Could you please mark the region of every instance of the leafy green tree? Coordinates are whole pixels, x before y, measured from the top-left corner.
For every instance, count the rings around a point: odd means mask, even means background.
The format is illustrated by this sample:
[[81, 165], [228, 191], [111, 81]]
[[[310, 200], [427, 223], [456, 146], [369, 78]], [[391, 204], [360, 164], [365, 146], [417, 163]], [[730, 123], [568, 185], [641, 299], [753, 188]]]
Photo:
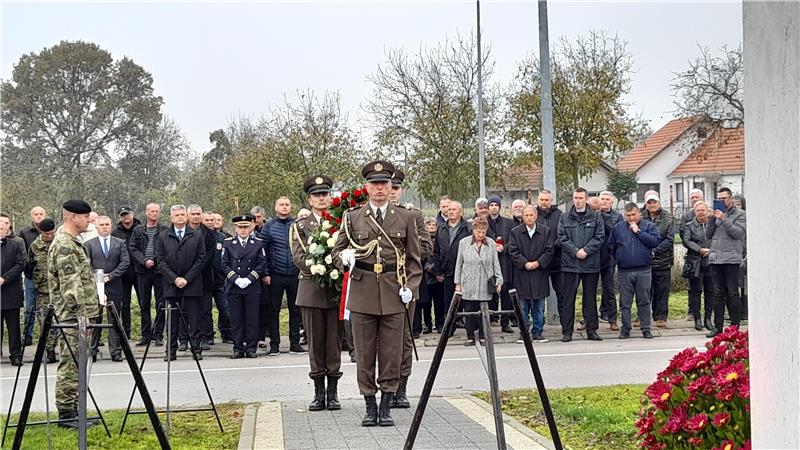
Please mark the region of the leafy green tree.
[[[551, 57], [554, 138], [557, 185], [578, 187], [580, 179], [591, 175], [605, 159], [614, 159], [616, 155], [630, 148], [635, 137], [641, 134], [646, 125], [640, 118], [631, 116], [624, 98], [630, 91], [630, 78], [633, 62], [626, 43], [618, 37], [611, 37], [604, 33], [592, 31], [588, 36], [581, 36], [572, 42], [562, 37]], [[506, 138], [509, 143], [524, 146], [536, 164], [542, 164], [539, 60], [531, 56], [520, 65], [515, 83], [508, 97], [507, 133]]]
[[[479, 192], [477, 125], [477, 64], [475, 39], [459, 37], [454, 41], [446, 40], [435, 47], [410, 55], [399, 49], [388, 50], [384, 63], [368, 79], [375, 91], [365, 108], [376, 131], [376, 142], [384, 153], [405, 167], [407, 178], [416, 183], [420, 192], [429, 199], [447, 194], [454, 198], [463, 200], [473, 198]], [[494, 94], [490, 82], [493, 69], [489, 49], [483, 49], [483, 66], [487, 185], [499, 180], [508, 156], [500, 143], [498, 112], [499, 96]]]
[[638, 184], [637, 176], [635, 172], [622, 172], [615, 170], [609, 174], [608, 179], [607, 189], [613, 193], [619, 200], [626, 200], [636, 191]]
[[51, 178], [71, 177], [85, 167], [99, 167], [112, 161], [112, 150], [130, 140], [134, 140], [140, 131], [159, 121], [162, 98], [153, 94], [152, 75], [126, 57], [115, 61], [107, 51], [92, 43], [63, 41], [40, 52], [23, 55], [14, 67], [11, 80], [2, 81], [2, 114], [4, 162], [27, 168]]

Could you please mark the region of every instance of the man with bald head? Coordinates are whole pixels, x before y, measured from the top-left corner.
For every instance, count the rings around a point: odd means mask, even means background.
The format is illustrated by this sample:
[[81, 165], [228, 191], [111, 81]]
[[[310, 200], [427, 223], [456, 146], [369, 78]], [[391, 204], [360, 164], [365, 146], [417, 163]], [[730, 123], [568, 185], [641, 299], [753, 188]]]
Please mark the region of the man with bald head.
[[[24, 345], [31, 345], [34, 326], [35, 321], [31, 319], [31, 313], [35, 308], [37, 296], [35, 287], [33, 281], [33, 273], [31, 268], [26, 267], [24, 271], [25, 311], [23, 337]], [[47, 217], [46, 210], [40, 206], [36, 206], [31, 209], [30, 214], [31, 224], [22, 229], [17, 235], [24, 241], [25, 247], [25, 253], [28, 253], [31, 245], [41, 232], [39, 228], [41, 221]]]

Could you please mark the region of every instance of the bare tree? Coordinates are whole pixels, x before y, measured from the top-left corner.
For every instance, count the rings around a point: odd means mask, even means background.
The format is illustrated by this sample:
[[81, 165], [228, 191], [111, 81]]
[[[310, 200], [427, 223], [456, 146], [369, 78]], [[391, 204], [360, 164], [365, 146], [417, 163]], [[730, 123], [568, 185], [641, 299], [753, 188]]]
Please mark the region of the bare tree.
[[719, 127], [737, 127], [744, 123], [743, 82], [743, 58], [741, 45], [734, 49], [729, 49], [724, 45], [720, 50], [720, 54], [713, 54], [708, 47], [699, 47], [701, 56], [690, 62], [687, 70], [676, 73], [671, 85], [677, 114], [681, 116], [705, 116]]

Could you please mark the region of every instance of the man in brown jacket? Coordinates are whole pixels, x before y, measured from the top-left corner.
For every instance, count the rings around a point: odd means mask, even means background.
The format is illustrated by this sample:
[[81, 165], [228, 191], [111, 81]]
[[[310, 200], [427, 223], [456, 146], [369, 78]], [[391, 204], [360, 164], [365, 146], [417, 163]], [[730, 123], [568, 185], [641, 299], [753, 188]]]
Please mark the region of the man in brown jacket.
[[[412, 323], [415, 315], [416, 301], [419, 297], [419, 289], [413, 292], [414, 300], [407, 304], [406, 318], [404, 318], [404, 327], [403, 350], [400, 372], [400, 380], [398, 388], [393, 398], [392, 408], [411, 408], [406, 395], [407, 384], [411, 373], [413, 358], [413, 336]], [[417, 231], [422, 261], [433, 253], [433, 246], [430, 235], [425, 228], [425, 222], [421, 211], [408, 205], [404, 206], [400, 204], [405, 176], [404, 172], [397, 167], [391, 182], [391, 190], [389, 197], [392, 203], [408, 210], [414, 220]]]
[[[416, 224], [410, 211], [396, 206], [389, 201], [390, 182], [395, 172], [394, 165], [385, 161], [372, 161], [362, 169], [369, 195], [369, 204], [349, 210], [345, 215], [341, 232], [332, 253], [335, 265], [350, 267], [348, 308], [350, 312], [357, 359], [357, 379], [360, 391], [366, 401], [366, 415], [362, 421], [362, 426], [394, 426], [390, 412], [393, 396], [399, 385], [402, 358], [405, 304], [411, 302], [422, 277], [421, 253]], [[375, 396], [379, 389], [382, 395], [379, 410]], [[378, 374], [376, 383], [375, 370], [376, 356], [378, 361]]]
[[[323, 175], [315, 175], [305, 181], [303, 187], [312, 210], [310, 215], [295, 222], [290, 229], [290, 238], [293, 260], [300, 272], [296, 305], [300, 307], [301, 315], [307, 338], [310, 369], [309, 375], [315, 386], [315, 397], [308, 407], [308, 411], [331, 410], [339, 410], [341, 406], [338, 400], [337, 386], [338, 380], [342, 375], [340, 368], [341, 360], [341, 343], [338, 333], [338, 305], [336, 301], [339, 294], [334, 288], [322, 288], [312, 277], [310, 269], [306, 264], [306, 254], [308, 246], [308, 239], [323, 221], [322, 215], [330, 205], [330, 193], [333, 182], [331, 178]], [[325, 386], [326, 376], [328, 381], [327, 392]]]

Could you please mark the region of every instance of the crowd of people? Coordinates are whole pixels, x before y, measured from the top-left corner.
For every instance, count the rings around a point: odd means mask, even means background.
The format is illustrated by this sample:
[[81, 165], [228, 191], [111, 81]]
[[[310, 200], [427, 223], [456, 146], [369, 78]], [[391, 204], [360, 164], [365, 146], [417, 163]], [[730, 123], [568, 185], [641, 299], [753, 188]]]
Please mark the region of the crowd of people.
[[[682, 275], [689, 280], [689, 313], [698, 331], [707, 328], [709, 338], [723, 331], [726, 308], [733, 326], [746, 318], [745, 276], [746, 260], [744, 199], [723, 187], [712, 204], [705, 203], [701, 190], [691, 191], [692, 210], [676, 221], [662, 206], [657, 191], [647, 191], [643, 208], [630, 202], [618, 213], [610, 191], [591, 198], [585, 189], [577, 187], [565, 212], [553, 204], [552, 192], [540, 189], [535, 206], [515, 199], [508, 217], [502, 214], [502, 199], [495, 195], [475, 201], [475, 216], [467, 220], [462, 203], [442, 196], [436, 217], [424, 218], [420, 211], [400, 202], [405, 174], [386, 161], [376, 161], [363, 168], [370, 207], [359, 205], [346, 213], [330, 263], [349, 274], [347, 305], [350, 320], [340, 321], [337, 301], [341, 294], [314, 281], [306, 257], [309, 234], [321, 224], [330, 205], [333, 180], [326, 176], [310, 177], [304, 185], [309, 207], [295, 214], [287, 196], [276, 199], [272, 219], [260, 205], [231, 219], [232, 235], [225, 231], [222, 216], [195, 205], [171, 205], [168, 223], [161, 223], [161, 204], [148, 203], [141, 223], [130, 206], [120, 207], [116, 219], [93, 212], [86, 201], [65, 202], [61, 227], [39, 206], [31, 210], [31, 224], [14, 234], [8, 214], [0, 213], [2, 248], [2, 318], [8, 330], [11, 363], [22, 365], [22, 346], [32, 344], [35, 318], [54, 302], [60, 321], [88, 312], [93, 321], [103, 320], [99, 304], [113, 304], [127, 336], [108, 335], [110, 360], [122, 361], [120, 339], [131, 339], [131, 300], [135, 292], [141, 319], [138, 346], [165, 346], [165, 318], [171, 318], [165, 362], [187, 350], [196, 359], [218, 342], [233, 344], [232, 358], [256, 358], [259, 346], [270, 356], [281, 354], [280, 311], [285, 300], [289, 315], [289, 352], [308, 354], [316, 393], [309, 410], [338, 409], [337, 381], [341, 375], [339, 354], [345, 349], [358, 364], [358, 387], [368, 403], [364, 426], [393, 424], [388, 409], [409, 407], [405, 392], [411, 370], [412, 340], [423, 334], [442, 332], [446, 313], [456, 292], [465, 311], [478, 311], [483, 301], [493, 310], [512, 310], [512, 288], [522, 313], [521, 323], [505, 313], [491, 319], [505, 333], [517, 333], [513, 327], [525, 327], [535, 342], [548, 342], [544, 335], [545, 299], [555, 293], [563, 343], [571, 341], [575, 330], [584, 331], [587, 339], [598, 341], [601, 320], [626, 340], [637, 327], [645, 338], [653, 338], [652, 327], [667, 327], [676, 233], [687, 250]], [[466, 329], [468, 346], [484, 339], [476, 318], [457, 325]], [[73, 375], [63, 344], [75, 337], [63, 334], [59, 378]], [[72, 418], [73, 392], [64, 391], [58, 410]], [[46, 338], [47, 363], [56, 362], [56, 332]], [[90, 340], [94, 359], [103, 343], [99, 327]], [[582, 321], [576, 326], [576, 296], [582, 294]], [[93, 285], [97, 275], [105, 287], [99, 292], [82, 285]], [[78, 306], [64, 307], [67, 298], [78, 299]], [[639, 318], [631, 320], [634, 297]], [[212, 309], [217, 309], [216, 340]], [[374, 395], [383, 392], [379, 408]]]

